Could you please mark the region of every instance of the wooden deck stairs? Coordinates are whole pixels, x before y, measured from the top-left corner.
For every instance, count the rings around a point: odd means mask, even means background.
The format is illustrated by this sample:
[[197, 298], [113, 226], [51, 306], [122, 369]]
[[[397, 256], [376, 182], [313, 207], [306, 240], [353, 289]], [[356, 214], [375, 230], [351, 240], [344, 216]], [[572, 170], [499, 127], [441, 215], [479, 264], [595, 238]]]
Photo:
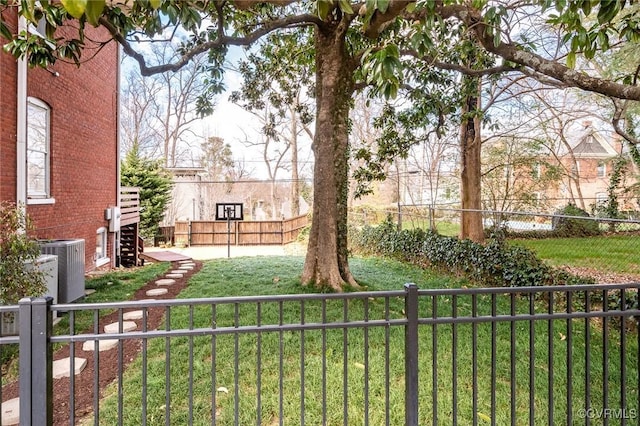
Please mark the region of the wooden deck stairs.
[[127, 187], [122, 187], [120, 196], [121, 198], [121, 210], [120, 239], [120, 264], [126, 267], [139, 266], [143, 265], [144, 261], [140, 255], [144, 250], [144, 246], [143, 241], [139, 234], [140, 211], [139, 207], [140, 203], [139, 188]]

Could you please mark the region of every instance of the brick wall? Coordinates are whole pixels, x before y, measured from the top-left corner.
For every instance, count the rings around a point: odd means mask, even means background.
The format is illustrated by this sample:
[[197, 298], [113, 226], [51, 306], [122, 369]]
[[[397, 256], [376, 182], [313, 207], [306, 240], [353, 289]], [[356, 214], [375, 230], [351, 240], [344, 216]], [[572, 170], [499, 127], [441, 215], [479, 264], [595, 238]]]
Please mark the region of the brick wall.
[[[51, 110], [51, 194], [56, 203], [39, 205], [29, 204], [27, 210], [35, 226], [35, 233], [38, 238], [49, 239], [85, 239], [85, 263], [87, 271], [95, 268], [94, 256], [97, 228], [109, 226], [104, 219], [104, 209], [117, 203], [117, 163], [118, 159], [117, 140], [117, 71], [118, 61], [116, 44], [111, 42], [97, 53], [95, 47], [86, 49], [83, 54], [84, 63], [79, 67], [59, 61], [48, 70], [28, 69], [28, 96], [37, 98], [48, 104]], [[15, 200], [15, 154], [16, 136], [15, 75], [16, 61], [6, 54], [1, 52], [2, 97], [0, 154], [2, 158], [0, 172], [0, 199]], [[91, 29], [90, 39], [109, 40], [108, 34], [102, 29]], [[112, 254], [113, 234], [109, 234], [109, 254]]]
[[[16, 113], [17, 108], [16, 103], [17, 72], [16, 61], [9, 55], [0, 50], [0, 200], [15, 200], [16, 194], [16, 122], [17, 118]], [[0, 44], [3, 45], [8, 41], [0, 36]], [[7, 16], [14, 11], [10, 9], [9, 11], [4, 11]], [[15, 31], [15, 25], [9, 29]], [[13, 23], [13, 19], [9, 21]]]

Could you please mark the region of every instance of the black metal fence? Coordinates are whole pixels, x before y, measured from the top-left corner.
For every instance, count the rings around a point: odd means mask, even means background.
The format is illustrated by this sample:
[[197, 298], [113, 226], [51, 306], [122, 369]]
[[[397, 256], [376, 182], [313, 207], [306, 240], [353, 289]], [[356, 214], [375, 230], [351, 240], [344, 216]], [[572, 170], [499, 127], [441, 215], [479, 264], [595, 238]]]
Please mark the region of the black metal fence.
[[[623, 425], [640, 424], [640, 380], [638, 284], [558, 287], [490, 288], [422, 290], [409, 283], [403, 291], [317, 294], [55, 305], [41, 298], [20, 301], [20, 337], [0, 337], [0, 346], [19, 344], [19, 368], [20, 425], [100, 424], [341, 425], [479, 425], [604, 424]], [[69, 356], [70, 372], [88, 357], [88, 369], [65, 379], [53, 379], [52, 363], [62, 353]], [[115, 330], [105, 333], [101, 317], [115, 312]], [[63, 325], [52, 326], [52, 312], [65, 311]], [[12, 396], [12, 383], [4, 376], [3, 401]], [[81, 317], [89, 318], [89, 330], [77, 330]], [[162, 326], [152, 327], [149, 318], [162, 314]], [[106, 343], [116, 341], [115, 348], [106, 350]], [[114, 378], [105, 378], [113, 370]]]

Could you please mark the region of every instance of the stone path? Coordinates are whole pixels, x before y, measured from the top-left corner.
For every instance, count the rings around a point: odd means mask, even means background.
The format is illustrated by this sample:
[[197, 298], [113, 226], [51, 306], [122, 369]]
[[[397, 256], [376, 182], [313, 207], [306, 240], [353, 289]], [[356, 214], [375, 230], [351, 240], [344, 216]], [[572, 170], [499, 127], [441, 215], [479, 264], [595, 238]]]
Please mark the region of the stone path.
[[[171, 270], [166, 273], [164, 277], [155, 281], [157, 287], [146, 291], [146, 295], [152, 297], [165, 295], [169, 292], [166, 287], [175, 284], [175, 279], [182, 278], [186, 272], [194, 269], [196, 265], [192, 259], [180, 260], [178, 269]], [[122, 323], [118, 322], [111, 323], [104, 326], [104, 333], [109, 334], [123, 332], [130, 332], [138, 329], [138, 325], [135, 321], [143, 319], [144, 315], [143, 310], [136, 310], [123, 313], [123, 319]], [[1, 412], [1, 425], [19, 425], [19, 398], [13, 398], [2, 403], [0, 408]], [[119, 339], [105, 339], [103, 340], [93, 340], [84, 342], [81, 349], [86, 352], [94, 352], [97, 346], [98, 352], [110, 351], [118, 346]], [[66, 357], [53, 362], [53, 378], [55, 380], [71, 376], [72, 361], [70, 357]], [[87, 359], [77, 355], [73, 361], [74, 376], [82, 373], [87, 365]]]

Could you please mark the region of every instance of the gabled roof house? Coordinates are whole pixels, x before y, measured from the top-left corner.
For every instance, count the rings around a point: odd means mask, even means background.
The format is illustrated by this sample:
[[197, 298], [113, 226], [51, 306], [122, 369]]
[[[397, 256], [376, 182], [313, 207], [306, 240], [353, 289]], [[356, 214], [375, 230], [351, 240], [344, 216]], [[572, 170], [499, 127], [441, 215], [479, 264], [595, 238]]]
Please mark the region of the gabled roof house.
[[[116, 266], [119, 259], [120, 212], [118, 110], [119, 53], [116, 43], [109, 43], [100, 49], [86, 50], [83, 54], [84, 63], [80, 67], [59, 61], [47, 69], [29, 68], [25, 60], [17, 60], [2, 50], [0, 58], [0, 201], [8, 201], [25, 206], [34, 226], [34, 234], [38, 239], [58, 241], [71, 240], [84, 242], [84, 272]], [[35, 26], [19, 21], [12, 7], [3, 12], [12, 32], [27, 30], [32, 33], [39, 31]], [[88, 29], [92, 40], [108, 40], [109, 36], [101, 29]], [[8, 41], [0, 37], [3, 46]]]
[[[613, 167], [613, 160], [617, 157], [625, 154], [619, 136], [607, 136], [593, 127], [591, 122], [585, 121], [581, 130], [575, 133], [570, 149], [563, 149], [555, 159], [564, 171], [564, 177], [558, 186], [549, 188], [544, 195], [548, 198], [561, 200], [566, 204], [565, 200], [571, 200], [581, 207], [588, 209], [593, 205], [606, 201], [608, 196], [607, 192]], [[632, 172], [624, 178], [635, 182], [635, 177]], [[633, 182], [622, 182], [622, 188], [629, 185]]]

